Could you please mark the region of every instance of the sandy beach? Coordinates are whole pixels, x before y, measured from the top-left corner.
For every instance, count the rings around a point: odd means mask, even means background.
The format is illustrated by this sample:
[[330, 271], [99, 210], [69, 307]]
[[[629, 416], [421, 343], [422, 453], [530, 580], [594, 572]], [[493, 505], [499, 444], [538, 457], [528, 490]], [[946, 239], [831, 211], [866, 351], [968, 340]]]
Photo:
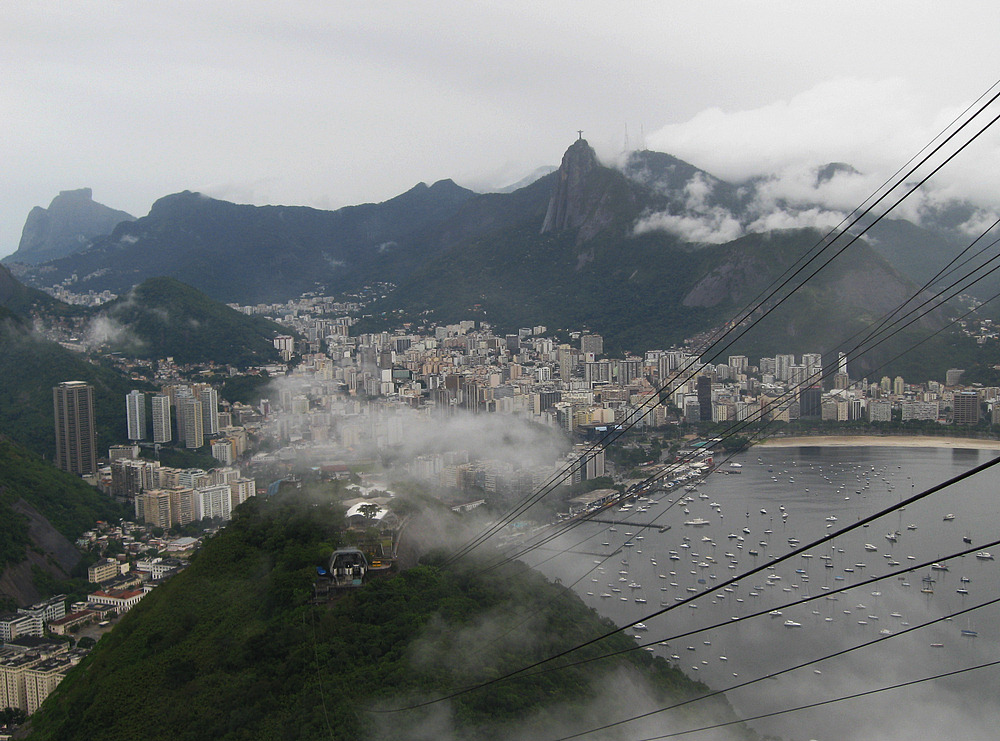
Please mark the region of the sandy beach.
[[769, 438], [754, 444], [754, 446], [771, 447], [829, 446], [834, 447], [860, 446], [867, 447], [912, 447], [957, 448], [1000, 450], [1000, 440], [991, 440], [968, 438], [928, 436], [883, 436], [818, 435], [814, 436], [802, 436]]

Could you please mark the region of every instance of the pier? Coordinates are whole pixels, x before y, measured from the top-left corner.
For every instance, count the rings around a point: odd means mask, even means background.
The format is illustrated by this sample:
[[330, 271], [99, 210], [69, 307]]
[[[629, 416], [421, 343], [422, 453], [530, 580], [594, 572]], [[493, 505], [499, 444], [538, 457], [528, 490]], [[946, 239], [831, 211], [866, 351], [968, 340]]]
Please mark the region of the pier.
[[619, 525], [638, 528], [644, 528], [655, 529], [662, 533], [667, 531], [672, 527], [669, 525], [665, 525], [653, 523], [643, 523], [625, 520], [617, 520], [598, 518], [586, 518], [588, 522], [593, 522], [603, 524]]

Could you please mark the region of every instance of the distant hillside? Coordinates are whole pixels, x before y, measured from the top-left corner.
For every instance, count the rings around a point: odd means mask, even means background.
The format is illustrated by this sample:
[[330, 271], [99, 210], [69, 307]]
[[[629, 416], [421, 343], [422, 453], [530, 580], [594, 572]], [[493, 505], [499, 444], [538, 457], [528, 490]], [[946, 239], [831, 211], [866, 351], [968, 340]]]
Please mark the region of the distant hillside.
[[[541, 323], [551, 328], [589, 328], [603, 335], [608, 352], [664, 347], [727, 321], [823, 236], [816, 229], [787, 229], [749, 234], [724, 243], [693, 244], [664, 229], [634, 230], [635, 223], [653, 213], [671, 213], [682, 208], [681, 196], [691, 182], [706, 184], [701, 196], [706, 209], [742, 208], [737, 190], [672, 157], [650, 153], [633, 158], [627, 174], [600, 165], [586, 141], [580, 139], [566, 152], [560, 171], [509, 197], [522, 199], [521, 209], [507, 211], [495, 228], [451, 243], [412, 272], [389, 297], [371, 307], [375, 320], [382, 315], [448, 321], [471, 318], [486, 320], [502, 330]], [[858, 242], [840, 259], [819, 274], [771, 317], [766, 329], [743, 341], [740, 347], [797, 353], [830, 349], [917, 287], [896, 271], [865, 242]], [[482, 198], [471, 201], [446, 225], [456, 233], [473, 208], [486, 206]], [[922, 321], [922, 330], [940, 328], [942, 317], [935, 314]]]
[[106, 341], [110, 349], [122, 351], [132, 357], [161, 358], [171, 356], [179, 363], [215, 362], [238, 366], [257, 365], [280, 360], [272, 341], [275, 336], [287, 333], [286, 329], [266, 319], [248, 316], [210, 298], [199, 291], [174, 279], [161, 277], [147, 280], [118, 299], [103, 306], [91, 321], [92, 334], [98, 339]]
[[[620, 170], [602, 165], [585, 139], [569, 146], [558, 169], [510, 193], [475, 194], [447, 181], [417, 187], [389, 201], [325, 212], [305, 208], [240, 206], [185, 192], [160, 199], [147, 217], [122, 225], [87, 251], [28, 271], [35, 286], [77, 274], [77, 288], [123, 292], [150, 276], [168, 274], [217, 299], [247, 303], [295, 296], [320, 286], [330, 291], [353, 290], [376, 281], [393, 282], [399, 287], [371, 309], [359, 332], [409, 321], [485, 320], [502, 329], [541, 324], [556, 329], [588, 328], [603, 334], [608, 352], [661, 347], [725, 323], [750, 295], [750, 287], [764, 288], [842, 216], [821, 203], [824, 193], [857, 187], [858, 172], [844, 163], [831, 163], [802, 174], [800, 196], [793, 197], [777, 175], [731, 184], [669, 154], [645, 151], [631, 153]], [[754, 340], [750, 347], [765, 347], [771, 339], [787, 352], [824, 351], [846, 340], [861, 317], [872, 318], [938, 270], [980, 214], [964, 204], [951, 204], [923, 214], [922, 225], [888, 219], [844, 256], [845, 267], [824, 271], [769, 322], [770, 338]], [[924, 329], [941, 326], [940, 314], [924, 320]]]
[[22, 316], [29, 316], [33, 311], [49, 312], [56, 311], [61, 312], [69, 307], [40, 290], [26, 286], [15, 278], [7, 268], [0, 263], [0, 306]]
[[[245, 502], [231, 525], [208, 542], [188, 569], [152, 592], [70, 673], [32, 719], [30, 739], [167, 739], [171, 741], [267, 739], [466, 739], [553, 738], [605, 722], [611, 709], [623, 707], [622, 687], [629, 686], [628, 709], [688, 697], [706, 690], [664, 660], [636, 650], [633, 639], [621, 634], [580, 652], [579, 657], [621, 651], [615, 658], [507, 682], [415, 713], [380, 716], [369, 710], [429, 698], [529, 663], [606, 631], [612, 626], [568, 590], [517, 563], [486, 573], [469, 563], [465, 568], [423, 564], [394, 577], [376, 580], [326, 605], [308, 605], [316, 565], [325, 561], [338, 539], [339, 514], [326, 503], [308, 501], [298, 492]], [[734, 718], [725, 700], [719, 697], [664, 716], [655, 727], [670, 729], [675, 723]], [[735, 739], [755, 737], [738, 726], [731, 730]]]
[[168, 275], [196, 288], [220, 301], [250, 303], [290, 298], [325, 285], [336, 291], [354, 287], [371, 280], [395, 280], [398, 257], [415, 249], [414, 235], [429, 224], [444, 219], [475, 194], [449, 181], [441, 181], [431, 186], [421, 184], [388, 202], [347, 207], [332, 212], [303, 207], [236, 205], [187, 191], [162, 198], [153, 205], [148, 216], [118, 226], [111, 235], [97, 240], [89, 250], [53, 262], [33, 275], [43, 286], [77, 273], [77, 290], [108, 289], [120, 294], [150, 277]]
[[133, 221], [135, 217], [123, 211], [113, 209], [93, 201], [90, 187], [76, 190], [62, 191], [52, 201], [47, 209], [37, 206], [29, 212], [17, 251], [5, 260], [12, 262], [38, 264], [86, 249], [92, 240], [111, 233], [117, 224], [128, 221]]
[[126, 435], [124, 397], [132, 387], [115, 372], [93, 365], [81, 356], [35, 334], [25, 322], [5, 309], [0, 310], [0, 434], [10, 436], [36, 453], [51, 459], [54, 454], [53, 387], [66, 380], [85, 380], [95, 387], [95, 409], [99, 450], [124, 440]]
[[56, 579], [66, 579], [82, 557], [73, 544], [74, 540], [98, 520], [115, 521], [123, 515], [121, 507], [77, 477], [63, 472], [13, 441], [0, 436], [0, 604], [12, 602], [19, 606], [30, 604], [45, 596], [35, 581], [34, 569], [39, 569]]

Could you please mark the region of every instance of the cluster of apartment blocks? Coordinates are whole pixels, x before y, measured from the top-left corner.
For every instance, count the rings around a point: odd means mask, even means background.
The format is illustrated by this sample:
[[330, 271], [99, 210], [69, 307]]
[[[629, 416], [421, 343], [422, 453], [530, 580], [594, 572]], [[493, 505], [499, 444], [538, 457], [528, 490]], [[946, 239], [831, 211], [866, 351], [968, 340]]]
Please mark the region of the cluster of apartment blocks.
[[137, 521], [164, 528], [210, 518], [229, 520], [232, 512], [239, 504], [256, 495], [256, 485], [253, 479], [242, 477], [238, 468], [224, 467], [206, 471], [202, 469], [180, 469], [164, 466], [158, 462], [134, 458], [120, 458], [112, 462], [110, 494], [118, 500], [133, 505]]
[[[153, 586], [151, 582], [160, 581], [184, 568], [185, 564], [177, 559], [157, 557], [138, 561], [135, 571], [128, 571], [129, 565], [105, 559], [90, 567], [88, 577], [92, 583], [101, 583], [101, 589], [89, 594], [86, 602], [74, 603], [72, 610], [66, 613], [66, 595], [58, 595], [35, 605], [0, 615], [0, 639], [5, 645], [23, 638], [42, 638], [47, 630], [54, 635], [64, 635], [77, 627], [122, 614], [138, 603]], [[122, 567], [129, 573], [123, 574]]]
[[0, 614], [0, 641], [7, 643], [15, 638], [22, 636], [42, 636], [46, 625], [51, 622], [65, 617], [65, 595], [58, 595], [49, 599], [25, 608], [21, 608], [15, 612], [11, 613]]
[[[846, 359], [841, 353], [832, 369], [829, 393], [823, 391], [823, 359], [820, 353], [780, 354], [751, 366], [746, 356], [731, 355], [724, 364], [707, 365], [695, 375], [701, 360], [684, 350], [653, 350], [620, 359], [602, 359], [603, 341], [597, 334], [575, 334], [579, 347], [558, 343], [545, 336], [546, 327], [524, 328], [511, 335], [495, 336], [484, 322], [477, 331], [474, 321], [436, 327], [432, 336], [385, 333], [349, 337], [344, 329], [349, 319], [303, 323], [325, 339], [329, 355], [309, 354], [300, 368], [319, 381], [330, 381], [356, 396], [365, 396], [415, 407], [462, 408], [473, 411], [535, 415], [570, 432], [583, 428], [635, 421], [639, 426], [663, 424], [668, 413], [661, 405], [644, 404], [662, 383], [687, 367], [693, 369], [670, 384], [669, 397], [685, 419], [721, 422], [763, 418], [789, 421], [800, 417], [842, 421], [856, 420], [891, 421], [893, 409], [899, 409], [902, 420], [932, 419], [972, 425], [979, 420], [979, 406], [971, 397], [992, 403], [992, 414], [1000, 419], [995, 390], [958, 388], [961, 370], [950, 370], [943, 384], [934, 382], [919, 386], [904, 384], [901, 378], [870, 384], [849, 378]], [[315, 395], [286, 393], [291, 397], [280, 402], [283, 409], [303, 417], [316, 408]], [[339, 327], [337, 333], [320, 334], [331, 326]], [[954, 415], [945, 419], [944, 409], [951, 409]]]
[[212, 455], [226, 464], [230, 464], [246, 451], [247, 443], [246, 430], [234, 423], [227, 403], [223, 402], [224, 410], [220, 411], [217, 390], [209, 384], [171, 384], [163, 386], [160, 393], [152, 395], [149, 402], [151, 425], [147, 424], [147, 394], [135, 389], [126, 396], [126, 414], [129, 441], [141, 441], [151, 439], [153, 443], [168, 443], [173, 441], [173, 418], [176, 417], [177, 442], [190, 449], [203, 448], [207, 437], [211, 443]]
[[37, 642], [7, 643], [0, 651], [0, 707], [22, 709], [29, 715], [35, 712], [44, 700], [60, 683], [69, 669], [77, 664], [86, 655], [86, 651], [68, 648], [67, 643], [54, 643], [38, 640]]
[[0, 708], [17, 708], [32, 714], [64, 677], [67, 670], [78, 662], [86, 652], [68, 650], [68, 643], [51, 643], [43, 639], [45, 628], [55, 626], [66, 621], [65, 595], [58, 595], [35, 605], [0, 615], [0, 639], [3, 643], [0, 653]]
[[780, 355], [775, 358], [761, 358], [758, 367], [749, 366], [745, 356], [730, 356], [726, 364], [705, 367], [699, 376], [673, 391], [672, 400], [688, 420], [721, 422], [750, 420], [787, 421], [812, 418], [828, 421], [849, 421], [888, 422], [893, 419], [893, 411], [898, 409], [900, 421], [926, 420], [966, 425], [978, 424], [983, 402], [989, 403], [993, 424], [1000, 421], [1000, 387], [968, 388], [960, 386], [962, 369], [949, 369], [944, 382], [930, 381], [925, 384], [907, 384], [902, 377], [883, 376], [878, 383], [869, 383], [867, 379], [851, 381], [843, 355], [839, 359], [831, 390], [825, 392], [821, 385], [822, 358], [817, 354], [806, 354], [797, 365], [793, 355]]
[[[135, 604], [145, 593], [143, 589], [131, 590], [128, 597], [108, 594], [102, 591], [89, 595], [87, 602], [75, 603], [70, 614], [65, 611], [65, 595], [58, 595], [37, 605], [0, 615], [0, 640], [5, 646], [16, 645], [32, 645], [42, 639], [46, 630], [53, 635], [64, 635], [75, 628], [122, 613]], [[40, 608], [44, 608], [45, 616], [38, 615]], [[113, 590], [120, 593], [125, 590]]]
[[[53, 635], [64, 635], [78, 627], [97, 621], [107, 620], [130, 609], [148, 592], [149, 588], [137, 588], [142, 581], [138, 573], [126, 578], [120, 575], [117, 562], [112, 562], [113, 577], [104, 580], [108, 586], [89, 595], [87, 602], [74, 603], [71, 613], [66, 613], [66, 595], [58, 595], [32, 606], [0, 615], [0, 640], [4, 644], [0, 651], [0, 707], [20, 708], [31, 714], [63, 678], [67, 669], [78, 662], [84, 652], [68, 650], [68, 643], [53, 643], [44, 637], [46, 630]], [[121, 589], [110, 586], [113, 581], [126, 587]], [[97, 569], [106, 574], [110, 571], [102, 566]]]
[[[611, 424], [628, 416], [630, 403], [640, 403], [654, 390], [646, 376], [671, 372], [684, 353], [647, 353], [645, 358], [635, 357], [602, 361], [603, 342], [599, 335], [582, 335], [578, 349], [543, 336], [546, 327], [524, 328], [517, 335], [495, 336], [487, 329], [476, 331], [474, 321], [436, 328], [433, 338], [390, 334], [326, 337], [330, 355], [307, 354], [298, 369], [316, 382], [356, 397], [376, 398], [409, 406], [542, 416], [547, 422], [568, 428], [583, 424]], [[283, 410], [301, 416], [319, 407], [315, 388], [300, 392], [282, 391], [288, 397], [276, 400]]]

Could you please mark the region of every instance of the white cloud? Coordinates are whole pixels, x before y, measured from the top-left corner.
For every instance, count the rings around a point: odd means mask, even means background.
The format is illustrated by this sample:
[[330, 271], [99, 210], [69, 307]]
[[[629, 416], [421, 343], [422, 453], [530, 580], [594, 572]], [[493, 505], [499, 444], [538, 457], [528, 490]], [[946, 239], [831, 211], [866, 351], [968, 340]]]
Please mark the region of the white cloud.
[[996, 212], [981, 210], [976, 210], [970, 219], [959, 225], [958, 229], [964, 234], [971, 237], [978, 236], [994, 225], [1000, 216]]
[[[724, 179], [736, 182], [762, 177], [768, 178], [761, 190], [762, 196], [797, 203], [814, 203], [845, 211], [857, 206], [960, 115], [966, 105], [937, 107], [917, 93], [914, 84], [902, 79], [873, 80], [854, 78], [840, 78], [819, 83], [792, 97], [741, 110], [706, 109], [683, 122], [668, 125], [646, 137], [650, 148], [676, 155]], [[965, 199], [982, 204], [993, 203], [995, 190], [1000, 184], [1000, 147], [988, 131], [983, 140], [972, 145], [929, 182], [938, 198]], [[833, 162], [845, 162], [862, 173], [840, 172], [825, 182], [816, 183], [814, 168]], [[944, 157], [938, 156], [913, 178], [917, 180]], [[920, 209], [908, 206], [911, 216]], [[967, 138], [963, 133], [955, 142]]]
[[688, 242], [708, 244], [719, 244], [731, 241], [743, 235], [743, 229], [739, 222], [731, 213], [721, 208], [715, 208], [707, 212], [691, 215], [675, 215], [667, 213], [655, 213], [638, 220], [633, 232], [637, 235], [654, 231], [663, 231], [674, 235]]
[[685, 213], [675, 214], [665, 212], [652, 214], [640, 219], [633, 230], [636, 235], [652, 231], [665, 231], [693, 243], [726, 243], [742, 235], [744, 229], [734, 215], [724, 208], [711, 204], [711, 197], [716, 185], [702, 173], [697, 173], [684, 187], [684, 205]]
[[801, 211], [789, 211], [781, 209], [766, 214], [747, 225], [747, 232], [762, 232], [780, 229], [805, 228], [814, 228], [826, 231], [837, 226], [843, 221], [844, 215], [840, 213], [817, 208], [811, 208]]

